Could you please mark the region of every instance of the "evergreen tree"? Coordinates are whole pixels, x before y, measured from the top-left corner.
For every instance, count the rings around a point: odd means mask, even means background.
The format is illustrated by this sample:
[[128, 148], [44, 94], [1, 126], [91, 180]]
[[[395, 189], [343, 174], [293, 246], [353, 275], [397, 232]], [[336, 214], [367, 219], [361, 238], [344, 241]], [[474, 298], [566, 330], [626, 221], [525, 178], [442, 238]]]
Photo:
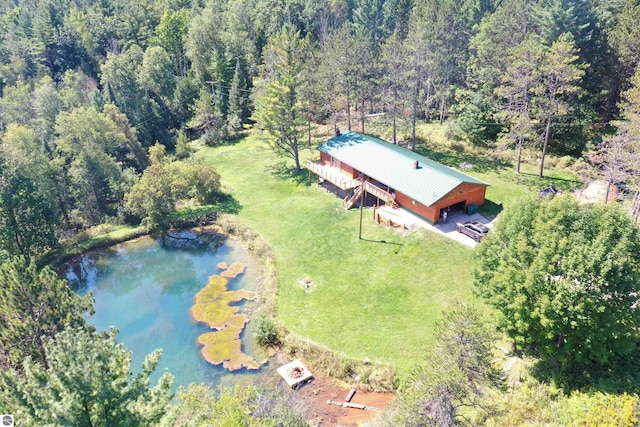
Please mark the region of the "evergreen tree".
[[383, 92], [382, 96], [385, 110], [392, 120], [393, 126], [393, 143], [397, 144], [397, 121], [404, 116], [405, 103], [409, 97], [409, 86], [407, 81], [409, 61], [407, 59], [406, 45], [401, 41], [399, 32], [395, 32], [385, 43], [382, 48], [381, 58], [382, 66], [382, 86]]
[[54, 362], [46, 352], [46, 339], [51, 338], [67, 327], [85, 327], [84, 314], [93, 314], [93, 300], [90, 294], [80, 297], [68, 287], [66, 281], [59, 279], [56, 273], [48, 267], [39, 270], [35, 263], [24, 258], [13, 258], [0, 265], [0, 338], [0, 354], [8, 360], [10, 366], [22, 371], [24, 359], [28, 359], [44, 368]]
[[292, 26], [288, 25], [283, 28], [281, 32], [273, 37], [265, 48], [264, 57], [264, 80], [258, 89], [255, 101], [255, 111], [252, 119], [256, 122], [256, 126], [264, 132], [269, 142], [276, 152], [293, 160], [297, 171], [300, 170], [299, 150], [305, 144], [302, 136], [305, 123], [304, 101], [301, 97], [300, 91], [303, 83], [303, 61], [307, 51], [308, 44]]
[[[190, 128], [199, 132], [203, 137], [207, 144], [216, 144], [227, 138], [227, 129], [223, 114], [219, 109], [219, 105], [216, 101], [215, 95], [208, 90], [203, 88], [199, 91], [199, 96], [195, 101], [192, 107], [193, 117], [187, 124]], [[219, 91], [225, 90], [222, 88], [218, 88]]]
[[113, 426], [117, 425], [140, 426], [158, 425], [167, 412], [171, 396], [172, 376], [165, 371], [155, 387], [149, 387], [149, 378], [156, 368], [162, 351], [157, 350], [146, 357], [139, 372], [132, 375], [131, 359], [133, 355], [116, 341], [117, 330], [99, 333], [80, 328], [69, 328], [44, 341], [45, 356], [49, 362], [46, 367], [29, 358], [24, 361], [23, 376], [11, 369], [0, 374], [0, 386], [4, 403], [24, 425]]
[[502, 78], [501, 85], [496, 88], [496, 93], [502, 100], [499, 108], [498, 115], [509, 124], [508, 131], [502, 136], [503, 146], [510, 146], [515, 142], [517, 149], [516, 173], [520, 173], [520, 166], [523, 147], [526, 139], [530, 139], [534, 135], [533, 122], [534, 118], [533, 113], [532, 98], [534, 94], [534, 89], [540, 85], [541, 80], [540, 69], [544, 54], [544, 47], [539, 36], [532, 34], [511, 52], [508, 59], [509, 63]]
[[227, 122], [229, 129], [233, 132], [237, 132], [242, 129], [242, 125], [249, 115], [249, 96], [250, 92], [248, 86], [246, 72], [239, 58], [236, 61], [236, 65], [228, 96], [229, 110], [227, 118]]
[[534, 99], [537, 105], [538, 116], [545, 124], [540, 170], [539, 177], [544, 177], [544, 164], [549, 142], [551, 135], [551, 125], [556, 116], [565, 114], [570, 110], [569, 96], [575, 95], [580, 89], [578, 83], [584, 75], [584, 67], [577, 62], [579, 58], [571, 34], [564, 33], [551, 46], [545, 54], [540, 71], [542, 78], [542, 83], [534, 88], [536, 95]]
[[500, 4], [495, 13], [485, 16], [470, 41], [470, 56], [467, 66], [467, 70], [471, 87], [486, 96], [493, 97], [495, 88], [500, 84], [510, 62], [513, 50], [524, 41], [525, 37], [532, 32], [530, 21], [531, 2], [525, 0], [508, 0]]

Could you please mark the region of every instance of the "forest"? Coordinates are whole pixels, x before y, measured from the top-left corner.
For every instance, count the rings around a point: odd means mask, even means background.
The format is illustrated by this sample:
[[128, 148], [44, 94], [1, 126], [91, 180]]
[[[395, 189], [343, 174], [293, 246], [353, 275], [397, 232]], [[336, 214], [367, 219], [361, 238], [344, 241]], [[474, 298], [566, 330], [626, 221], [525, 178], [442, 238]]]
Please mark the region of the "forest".
[[[584, 160], [601, 178], [635, 192], [640, 162], [638, 143], [640, 134], [640, 0], [80, 0], [5, 0], [0, 3], [0, 268], [3, 300], [25, 280], [56, 294], [52, 270], [36, 271], [36, 263], [89, 228], [102, 224], [143, 225], [154, 234], [170, 229], [178, 203], [211, 204], [227, 200], [214, 165], [192, 158], [190, 142], [198, 140], [209, 146], [222, 145], [259, 130], [275, 151], [301, 169], [300, 150], [314, 146], [312, 131], [319, 126], [347, 128], [367, 133], [372, 119], [383, 116], [392, 142], [413, 148], [424, 141], [416, 130], [420, 123], [442, 123], [449, 139], [483, 149], [513, 150], [518, 173], [523, 150], [539, 152], [539, 178], [545, 177], [545, 157], [552, 155]], [[5, 384], [36, 383], [38, 372], [64, 352], [59, 346], [90, 345], [94, 332], [83, 329], [83, 313], [91, 312], [91, 302], [64, 294], [60, 307], [16, 347], [9, 344], [17, 337], [0, 331], [0, 364], [34, 376], [5, 378]], [[153, 354], [144, 371], [131, 384], [141, 402], [139, 424], [160, 422], [157, 401], [168, 395], [166, 382], [155, 391], [140, 388], [159, 355]], [[70, 325], [59, 343], [45, 339], [56, 335], [63, 318]], [[93, 338], [112, 343], [115, 335], [105, 332]], [[126, 356], [112, 350], [120, 366], [126, 366]], [[20, 327], [33, 331], [35, 316]], [[238, 390], [232, 399], [250, 399]], [[83, 338], [74, 343], [71, 330]], [[28, 355], [31, 361], [23, 367], [20, 361]]]
[[[480, 146], [511, 148], [533, 147], [542, 151], [541, 178], [546, 153], [578, 157], [614, 143], [623, 152], [633, 151], [628, 141], [633, 138], [633, 124], [623, 125], [635, 115], [639, 29], [640, 5], [633, 1], [421, 1], [390, 0], [269, 2], [263, 1], [29, 1], [3, 1], [0, 46], [0, 123], [3, 145], [0, 249], [6, 254], [37, 255], [56, 245], [60, 237], [107, 220], [125, 222], [136, 216], [152, 222], [139, 195], [147, 180], [136, 179], [153, 160], [147, 155], [151, 147], [178, 160], [188, 158], [188, 141], [199, 138], [212, 145], [239, 136], [250, 125], [271, 134], [275, 148], [298, 163], [298, 150], [311, 144], [306, 131], [320, 122], [366, 132], [368, 117], [382, 114], [393, 123], [393, 142], [403, 139], [415, 147], [417, 121], [446, 122], [449, 136]], [[614, 181], [631, 172], [632, 167], [610, 158], [612, 150], [593, 160]], [[180, 166], [176, 164], [161, 176], [175, 175]], [[204, 200], [215, 194], [197, 195]]]

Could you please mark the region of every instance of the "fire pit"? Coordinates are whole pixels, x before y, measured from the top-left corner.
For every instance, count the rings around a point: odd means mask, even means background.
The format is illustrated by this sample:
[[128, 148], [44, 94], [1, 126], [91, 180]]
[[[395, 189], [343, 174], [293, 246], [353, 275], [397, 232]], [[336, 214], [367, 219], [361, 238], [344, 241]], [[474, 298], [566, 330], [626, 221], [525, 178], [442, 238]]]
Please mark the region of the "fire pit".
[[296, 389], [309, 382], [313, 379], [312, 373], [303, 365], [301, 361], [297, 359], [285, 365], [284, 365], [277, 369], [277, 371], [282, 377], [285, 381], [292, 389]]

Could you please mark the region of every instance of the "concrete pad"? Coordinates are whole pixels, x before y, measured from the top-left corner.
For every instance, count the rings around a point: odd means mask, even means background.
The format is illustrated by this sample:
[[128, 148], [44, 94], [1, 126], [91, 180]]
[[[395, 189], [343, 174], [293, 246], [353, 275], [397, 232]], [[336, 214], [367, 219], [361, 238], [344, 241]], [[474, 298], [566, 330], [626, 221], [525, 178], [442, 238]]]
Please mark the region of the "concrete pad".
[[[456, 223], [460, 222], [477, 221], [490, 228], [493, 228], [493, 223], [478, 213], [468, 215], [463, 213], [451, 214], [448, 218], [446, 223], [432, 224], [424, 219], [403, 208], [392, 209], [393, 213], [396, 217], [402, 217], [402, 220], [406, 227], [411, 228], [411, 226], [420, 227], [433, 232], [437, 233], [474, 249], [477, 244], [473, 239], [461, 233], [456, 230]], [[380, 208], [381, 209], [385, 208], [390, 209], [387, 207]]]

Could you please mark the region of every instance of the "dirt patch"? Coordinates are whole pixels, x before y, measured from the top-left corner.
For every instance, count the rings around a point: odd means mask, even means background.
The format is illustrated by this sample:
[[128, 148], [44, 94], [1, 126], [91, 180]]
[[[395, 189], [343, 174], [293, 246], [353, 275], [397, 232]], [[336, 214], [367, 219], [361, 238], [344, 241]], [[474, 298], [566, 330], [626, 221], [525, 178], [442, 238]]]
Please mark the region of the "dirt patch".
[[360, 404], [378, 409], [377, 411], [365, 410], [353, 408], [347, 408], [327, 403], [327, 401], [344, 402], [350, 390], [350, 386], [333, 379], [320, 377], [316, 377], [313, 381], [294, 392], [305, 402], [309, 416], [309, 425], [317, 427], [334, 426], [358, 426], [364, 422], [372, 419], [380, 412], [385, 409], [395, 395], [391, 393], [370, 393], [358, 391], [354, 394], [350, 402], [356, 404]]

